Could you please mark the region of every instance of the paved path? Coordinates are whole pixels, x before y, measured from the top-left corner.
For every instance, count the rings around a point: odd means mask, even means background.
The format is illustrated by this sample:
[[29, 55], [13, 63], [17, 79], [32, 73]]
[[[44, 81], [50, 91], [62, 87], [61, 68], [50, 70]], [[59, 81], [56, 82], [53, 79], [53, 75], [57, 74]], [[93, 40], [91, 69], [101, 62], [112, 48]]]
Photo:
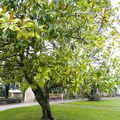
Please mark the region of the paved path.
[[[0, 111], [2, 111], [14, 108], [24, 107], [38, 105], [38, 103], [36, 102], [32, 102], [30, 103], [24, 103], [14, 104], [4, 105], [0, 105]], [[50, 104], [59, 104], [63, 105], [60, 103], [71, 102], [80, 100], [82, 99], [77, 99], [75, 100], [67, 100], [61, 101], [63, 100], [55, 101], [51, 101]], [[76, 105], [79, 107], [80, 107], [84, 108], [83, 107], [87, 108], [85, 107], [90, 108], [98, 108], [103, 109], [103, 106], [102, 108], [95, 106], [97, 107], [93, 106], [80, 106]], [[120, 97], [105, 97], [103, 98], [101, 99], [109, 99], [120, 98]], [[119, 110], [120, 110], [120, 106], [119, 108], [116, 109]], [[74, 106], [76, 107], [75, 104]], [[85, 100], [85, 99], [84, 98], [84, 100]], [[66, 104], [66, 106], [67, 106], [67, 105]], [[68, 104], [68, 106], [69, 106], [69, 105]]]
[[[14, 104], [4, 105], [0, 105], [0, 111], [2, 111], [14, 108], [24, 107], [38, 105], [38, 103], [36, 102], [32, 102], [30, 103], [24, 103]], [[78, 101], [80, 99], [75, 99], [77, 100], [67, 100], [61, 101], [63, 100], [57, 101], [51, 101], [50, 104], [59, 104], [63, 103], [68, 102]]]

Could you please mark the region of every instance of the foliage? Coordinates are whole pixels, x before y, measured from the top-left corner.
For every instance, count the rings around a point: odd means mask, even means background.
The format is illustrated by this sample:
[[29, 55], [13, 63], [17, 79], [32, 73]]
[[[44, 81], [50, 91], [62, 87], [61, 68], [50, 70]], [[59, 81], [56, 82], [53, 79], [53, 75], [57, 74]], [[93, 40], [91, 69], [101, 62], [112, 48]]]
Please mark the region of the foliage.
[[[81, 84], [84, 80], [84, 79], [90, 75], [88, 73], [86, 77], [84, 74], [88, 72], [87, 65], [88, 64], [90, 65], [89, 53], [96, 48], [103, 49], [105, 40], [110, 38], [112, 39], [116, 33], [116, 30], [113, 24], [115, 22], [114, 15], [114, 11], [109, 0], [91, 0], [93, 1], [85, 0], [74, 0], [63, 0], [65, 1], [57, 0], [53, 0], [49, 3], [48, 0], [17, 0], [11, 1], [7, 0], [3, 0], [0, 4], [1, 8], [0, 15], [0, 63], [2, 67], [0, 69], [0, 77], [2, 77], [2, 80], [8, 82], [12, 82], [16, 81], [23, 84], [27, 82], [32, 88], [35, 94], [37, 99], [41, 105], [47, 105], [41, 102], [41, 101], [46, 103], [45, 98], [48, 96], [49, 90], [56, 87], [63, 86], [63, 88], [67, 88], [73, 91], [78, 91]], [[103, 34], [109, 29], [111, 30], [107, 34]], [[82, 58], [78, 61], [76, 61], [78, 57]], [[81, 49], [77, 48], [81, 46]]]
[[[6, 0], [1, 4], [3, 8], [1, 11], [1, 17], [0, 21], [1, 27], [1, 42], [0, 40], [1, 46], [1, 57], [3, 66], [3, 78], [10, 80], [10, 82], [17, 80], [19, 82], [26, 81], [23, 78], [25, 72], [38, 84], [42, 87], [45, 83], [49, 83], [50, 87], [55, 84], [58, 83], [66, 84], [69, 74], [74, 65], [71, 65], [74, 54], [73, 50], [76, 44], [80, 43], [81, 44], [86, 44], [87, 48], [92, 49], [97, 45], [101, 48], [107, 36], [102, 34], [105, 30], [109, 27], [107, 24], [111, 22], [109, 19], [113, 12], [110, 6], [110, 2], [102, 1], [96, 1], [90, 2], [83, 0], [81, 2], [77, 1], [74, 2], [70, 1], [64, 1], [63, 3], [60, 1], [56, 3], [55, 1], [48, 3], [47, 0], [39, 1], [30, 0], [29, 3], [27, 0], [18, 2], [17, 0], [13, 3]], [[33, 84], [32, 87], [36, 87]], [[69, 77], [74, 77], [72, 75]]]
[[[120, 57], [118, 55], [117, 59], [116, 56], [114, 56], [115, 51], [110, 50], [110, 52], [109, 49], [108, 51], [109, 47], [105, 47], [105, 49], [101, 51], [102, 50], [97, 49], [97, 50], [93, 57], [92, 55], [90, 58], [91, 60], [92, 61], [88, 63], [90, 64], [85, 65], [87, 66], [87, 70], [84, 72], [84, 76], [83, 81], [80, 88], [81, 94], [85, 97], [89, 98], [89, 100], [92, 96], [92, 99], [96, 100], [97, 98], [99, 101], [99, 96], [101, 96], [101, 92], [107, 92], [107, 94], [112, 95], [116, 90], [119, 84], [118, 79], [119, 74], [118, 72], [120, 67], [119, 66], [119, 61]], [[109, 51], [109, 53], [107, 52]]]

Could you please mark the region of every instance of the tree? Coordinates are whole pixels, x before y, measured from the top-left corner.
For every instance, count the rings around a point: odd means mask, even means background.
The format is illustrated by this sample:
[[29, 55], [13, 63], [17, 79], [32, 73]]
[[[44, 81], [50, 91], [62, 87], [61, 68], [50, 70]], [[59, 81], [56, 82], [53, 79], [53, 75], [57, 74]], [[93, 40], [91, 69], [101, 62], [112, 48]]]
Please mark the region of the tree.
[[42, 118], [45, 120], [53, 120], [51, 109], [49, 103], [49, 90], [53, 88], [61, 86], [66, 87], [73, 90], [78, 90], [80, 84], [83, 79], [79, 79], [84, 76], [81, 76], [80, 72], [80, 65], [74, 61], [80, 53], [76, 54], [76, 47], [78, 44], [83, 47], [87, 47], [85, 54], [96, 46], [100, 48], [103, 46], [104, 40], [106, 40], [108, 36], [102, 33], [108, 28], [112, 27], [111, 22], [111, 17], [113, 12], [110, 1], [106, 0], [97, 1], [95, 0], [91, 1], [87, 0], [74, 0], [63, 0], [65, 1], [57, 0], [53, 0], [49, 3], [48, 0], [14, 0], [14, 2], [10, 0], [4, 0], [0, 3], [2, 8], [0, 12], [0, 54], [1, 72], [0, 76], [3, 81], [12, 82], [16, 81], [19, 83], [27, 82], [31, 86], [36, 98], [42, 109], [43, 114]]
[[88, 100], [93, 101], [100, 100], [100, 96], [101, 92], [106, 92], [111, 95], [112, 95], [116, 88], [119, 83], [118, 84], [118, 80], [116, 80], [119, 75], [119, 68], [120, 68], [119, 65], [120, 56], [114, 56], [116, 49], [115, 47], [113, 52], [112, 48], [111, 43], [109, 43], [110, 44], [109, 46], [105, 46], [103, 50], [102, 51], [98, 50], [97, 50], [92, 59], [92, 57], [90, 58], [94, 61], [89, 62], [89, 64], [85, 66], [89, 66], [86, 68], [88, 68], [86, 72], [84, 72], [86, 77], [85, 76], [84, 81], [82, 85], [81, 84], [81, 89], [83, 96], [88, 98]]
[[6, 84], [5, 87], [4, 94], [5, 98], [8, 98], [9, 96], [9, 84]]

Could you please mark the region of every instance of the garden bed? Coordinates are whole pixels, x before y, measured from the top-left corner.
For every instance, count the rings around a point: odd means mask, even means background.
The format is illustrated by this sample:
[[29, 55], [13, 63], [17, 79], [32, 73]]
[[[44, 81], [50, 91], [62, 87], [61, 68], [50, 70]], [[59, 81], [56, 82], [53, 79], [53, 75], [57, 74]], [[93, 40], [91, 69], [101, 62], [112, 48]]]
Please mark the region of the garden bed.
[[22, 101], [22, 99], [20, 98], [0, 98], [0, 105], [10, 104], [17, 103], [21, 103]]

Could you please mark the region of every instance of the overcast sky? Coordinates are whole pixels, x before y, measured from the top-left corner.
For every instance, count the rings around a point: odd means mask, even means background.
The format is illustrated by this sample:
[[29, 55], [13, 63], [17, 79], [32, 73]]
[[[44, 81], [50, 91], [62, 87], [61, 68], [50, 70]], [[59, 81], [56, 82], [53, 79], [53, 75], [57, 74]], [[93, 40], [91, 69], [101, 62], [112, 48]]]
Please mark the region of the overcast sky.
[[[117, 7], [118, 6], [117, 3], [120, 2], [120, 0], [111, 0], [112, 3], [114, 7]], [[120, 49], [118, 48], [117, 48], [114, 53], [114, 56], [120, 56]], [[116, 25], [118, 26], [116, 26], [119, 32], [120, 32], [120, 27], [117, 23]], [[118, 12], [118, 15], [120, 15], [120, 9]]]
[[120, 1], [120, 0], [111, 0], [114, 6]]

